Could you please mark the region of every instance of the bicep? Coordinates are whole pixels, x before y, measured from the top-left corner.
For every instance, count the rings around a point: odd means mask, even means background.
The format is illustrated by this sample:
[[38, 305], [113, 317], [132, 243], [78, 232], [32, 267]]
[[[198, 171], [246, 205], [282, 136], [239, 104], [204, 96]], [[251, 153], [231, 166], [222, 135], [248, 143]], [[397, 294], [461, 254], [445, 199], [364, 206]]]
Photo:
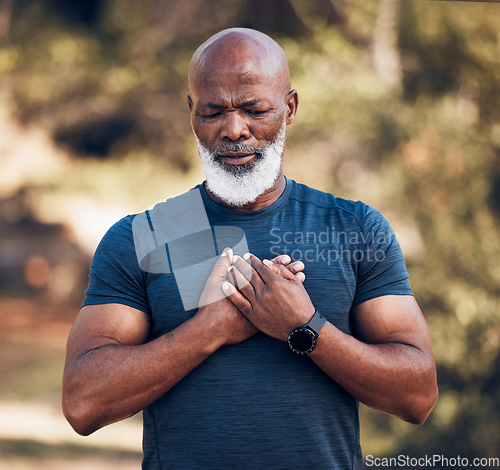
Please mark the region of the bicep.
[[433, 352], [428, 328], [421, 311], [414, 297], [410, 295], [389, 295], [379, 297], [363, 302], [354, 308], [352, 314], [353, 335], [362, 341], [373, 344], [390, 343], [401, 343], [413, 346], [421, 351]]
[[125, 305], [114, 304], [105, 304], [84, 306], [80, 311], [69, 335], [67, 346], [67, 360], [70, 361], [81, 356], [94, 349], [111, 344], [136, 345], [144, 343], [147, 338], [150, 328], [149, 317], [145, 312]]

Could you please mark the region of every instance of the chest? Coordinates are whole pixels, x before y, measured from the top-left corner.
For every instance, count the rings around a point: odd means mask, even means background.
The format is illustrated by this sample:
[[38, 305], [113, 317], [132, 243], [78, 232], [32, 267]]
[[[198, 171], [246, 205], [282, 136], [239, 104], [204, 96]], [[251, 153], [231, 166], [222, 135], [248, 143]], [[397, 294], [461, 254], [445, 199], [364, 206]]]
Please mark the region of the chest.
[[356, 251], [361, 243], [353, 227], [343, 227], [327, 217], [309, 217], [305, 214], [299, 223], [290, 221], [278, 215], [265, 223], [237, 223], [214, 225], [208, 230], [191, 235], [188, 239], [177, 240], [165, 247], [169, 264], [169, 273], [147, 274], [147, 293], [152, 314], [152, 336], [156, 337], [177, 327], [195, 314], [201, 292], [216, 260], [224, 248], [230, 246], [236, 254], [252, 253], [261, 259], [271, 259], [281, 254], [287, 254], [295, 261], [303, 261], [306, 278], [304, 285], [315, 307], [331, 322], [343, 331], [350, 333], [349, 314], [356, 289], [357, 271]]

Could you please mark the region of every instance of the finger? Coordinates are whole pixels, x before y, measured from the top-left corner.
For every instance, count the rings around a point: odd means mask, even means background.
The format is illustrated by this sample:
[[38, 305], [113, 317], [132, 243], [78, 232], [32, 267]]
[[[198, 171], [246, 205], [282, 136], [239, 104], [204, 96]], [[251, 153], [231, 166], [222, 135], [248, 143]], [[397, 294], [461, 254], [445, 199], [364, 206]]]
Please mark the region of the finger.
[[294, 274], [296, 279], [300, 281], [302, 284], [305, 280], [305, 275], [302, 271], [306, 268], [305, 267], [304, 263], [301, 261], [297, 261], [288, 265], [287, 268], [290, 272]]
[[247, 253], [243, 255], [243, 259], [249, 264], [251, 264], [251, 260], [253, 259], [259, 261], [260, 263], [260, 259], [251, 253]]
[[238, 310], [246, 316], [251, 315], [251, 305], [249, 301], [230, 283], [226, 281], [222, 285], [222, 290], [224, 294]]
[[215, 276], [222, 279], [226, 277], [227, 268], [231, 264], [233, 256], [232, 248], [226, 247], [223, 251], [221, 255], [215, 263], [210, 276]]
[[[269, 283], [275, 281], [277, 276], [269, 267], [264, 264], [255, 256], [252, 254], [248, 253], [244, 255], [244, 259], [249, 263], [256, 272], [261, 281], [265, 283]], [[288, 272], [288, 276], [292, 276], [285, 267], [279, 264], [275, 265], [280, 269], [286, 270]], [[280, 275], [280, 278], [286, 276], [282, 270], [283, 276]], [[272, 263], [268, 260], [265, 260], [269, 263]]]
[[305, 268], [305, 266], [303, 262], [301, 261], [295, 261], [287, 266], [287, 268], [291, 273], [296, 274], [304, 270]]
[[256, 287], [258, 286], [261, 281], [260, 277], [254, 269], [248, 262], [243, 259], [239, 257], [235, 257], [233, 260], [233, 264], [244, 277], [251, 283]]
[[236, 266], [241, 273], [249, 280], [251, 278], [252, 272], [253, 271], [252, 267], [239, 256], [238, 255], [234, 255], [233, 257], [232, 264]]
[[234, 286], [244, 297], [250, 301], [255, 298], [255, 293], [254, 288], [250, 282], [242, 274], [237, 267], [233, 266], [228, 266], [228, 275], [232, 281]]
[[306, 277], [304, 273], [302, 272], [297, 272], [299, 273], [295, 274], [295, 278], [301, 282], [302, 283], [304, 282]]
[[289, 255], [283, 254], [284, 255], [279, 255], [275, 257], [271, 260], [273, 263], [277, 263], [281, 264], [285, 266], [289, 264], [291, 261], [291, 259]]
[[[301, 261], [296, 261], [291, 264], [291, 258], [287, 255], [279, 255], [271, 260], [272, 263], [279, 264], [286, 266], [289, 271], [294, 274], [296, 279], [303, 283], [305, 279], [305, 274], [301, 272], [305, 269], [305, 264]], [[279, 274], [282, 272], [275, 267], [267, 266], [271, 268], [274, 273]], [[267, 265], [263, 260], [263, 263]]]
[[280, 276], [284, 279], [295, 279], [294, 273], [293, 275], [288, 268], [280, 264], [273, 263], [270, 261], [266, 259], [265, 258], [262, 262], [263, 266], [264, 265], [268, 268], [274, 273]]

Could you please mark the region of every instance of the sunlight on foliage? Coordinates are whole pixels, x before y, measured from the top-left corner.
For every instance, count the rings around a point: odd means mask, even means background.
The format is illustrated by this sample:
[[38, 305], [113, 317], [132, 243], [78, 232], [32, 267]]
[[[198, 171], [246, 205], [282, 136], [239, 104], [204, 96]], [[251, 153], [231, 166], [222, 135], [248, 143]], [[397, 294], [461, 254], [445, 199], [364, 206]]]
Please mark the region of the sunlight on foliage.
[[[276, 37], [289, 58], [293, 87], [300, 93], [297, 120], [288, 130], [285, 168], [287, 176], [341, 197], [360, 199], [382, 211], [394, 227], [405, 253], [412, 287], [426, 317], [433, 338], [441, 397], [428, 422], [419, 429], [361, 406], [363, 451], [374, 455], [431, 454], [497, 456], [500, 391], [500, 117], [500, 70], [499, 5], [476, 2], [437, 2], [410, 0], [394, 3], [395, 33], [399, 41], [393, 52], [402, 71], [399, 83], [389, 82], [376, 69], [373, 49], [386, 32], [377, 30], [391, 22], [380, 21], [382, 0], [286, 2], [297, 15], [252, 25]], [[203, 176], [188, 118], [186, 74], [191, 54], [202, 41], [221, 28], [240, 25], [237, 14], [251, 16], [251, 1], [178, 2], [101, 0], [98, 9], [77, 22], [66, 8], [51, 7], [49, 2], [26, 1], [12, 9], [9, 37], [0, 46], [0, 124], [4, 137], [0, 142], [0, 201], [7, 203], [22, 193], [34, 219], [45, 224], [65, 224], [76, 243], [90, 253], [105, 229], [123, 215], [141, 210], [161, 199], [193, 187]], [[37, 379], [30, 365], [27, 376]], [[294, 20], [295, 30], [285, 29]]]

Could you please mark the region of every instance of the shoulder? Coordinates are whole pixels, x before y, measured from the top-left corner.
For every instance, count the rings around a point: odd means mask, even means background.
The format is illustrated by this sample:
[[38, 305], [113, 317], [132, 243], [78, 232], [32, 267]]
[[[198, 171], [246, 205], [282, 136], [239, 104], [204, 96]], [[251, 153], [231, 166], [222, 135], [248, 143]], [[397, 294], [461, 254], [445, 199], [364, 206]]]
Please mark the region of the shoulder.
[[293, 185], [291, 198], [300, 204], [304, 204], [321, 209], [335, 213], [342, 219], [350, 219], [356, 222], [360, 227], [364, 227], [371, 220], [383, 218], [382, 214], [371, 206], [361, 201], [357, 201], [336, 197], [335, 195], [315, 189], [303, 184], [290, 180]]
[[201, 225], [205, 228], [209, 227], [204, 204], [200, 189], [201, 184], [183, 193], [168, 198], [155, 204], [152, 208], [132, 216], [132, 230], [135, 242], [151, 232], [156, 232], [156, 236], [161, 238], [161, 241], [167, 242], [177, 238], [196, 229]]
[[179, 194], [158, 202], [149, 209], [136, 213], [124, 216], [109, 228], [99, 243], [98, 251], [107, 250], [114, 250], [123, 251], [129, 248], [137, 248], [137, 244], [143, 242], [145, 237], [149, 238], [154, 230], [156, 221], [156, 228], [158, 228], [158, 222], [162, 222], [164, 227], [166, 220], [165, 218], [168, 214], [168, 222], [179, 218], [182, 213], [188, 211], [192, 212], [197, 208], [203, 207], [203, 205], [198, 185], [186, 192]]
[[101, 241], [101, 245], [104, 243], [110, 243], [121, 242], [126, 239], [131, 239], [132, 229], [132, 222], [136, 214], [124, 216], [116, 222], [109, 228]]

